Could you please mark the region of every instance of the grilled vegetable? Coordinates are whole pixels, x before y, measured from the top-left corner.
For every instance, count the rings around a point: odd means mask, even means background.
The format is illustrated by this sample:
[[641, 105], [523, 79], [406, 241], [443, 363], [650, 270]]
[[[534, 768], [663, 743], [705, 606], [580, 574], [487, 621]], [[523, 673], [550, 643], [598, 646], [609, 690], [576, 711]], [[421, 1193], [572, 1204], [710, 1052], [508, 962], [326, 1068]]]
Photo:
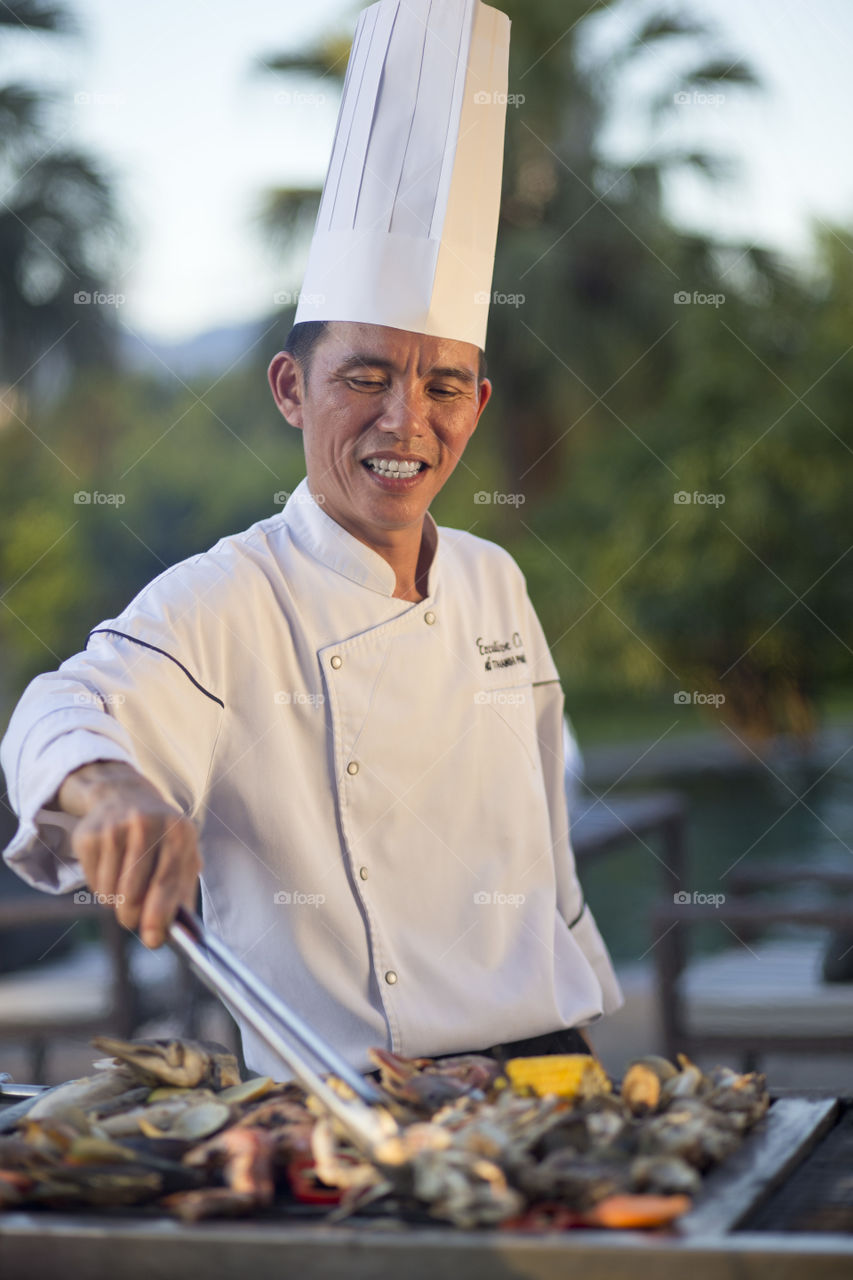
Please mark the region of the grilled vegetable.
[[685, 1195], [674, 1195], [662, 1196], [618, 1194], [603, 1200], [582, 1215], [585, 1225], [619, 1229], [655, 1228], [667, 1225], [690, 1209], [693, 1202]]
[[514, 1091], [521, 1093], [528, 1092], [540, 1097], [551, 1095], [567, 1099], [588, 1098], [611, 1091], [612, 1086], [602, 1066], [597, 1060], [586, 1054], [571, 1054], [510, 1059], [504, 1067]]

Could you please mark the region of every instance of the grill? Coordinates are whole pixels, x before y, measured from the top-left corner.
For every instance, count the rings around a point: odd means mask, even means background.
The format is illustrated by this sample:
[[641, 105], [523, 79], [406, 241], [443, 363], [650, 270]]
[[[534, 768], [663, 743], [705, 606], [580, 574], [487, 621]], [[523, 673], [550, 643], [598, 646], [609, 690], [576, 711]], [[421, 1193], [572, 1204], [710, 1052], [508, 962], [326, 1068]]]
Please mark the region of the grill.
[[207, 1280], [278, 1280], [289, 1275], [321, 1280], [490, 1280], [559, 1280], [582, 1273], [587, 1280], [751, 1280], [845, 1280], [853, 1274], [853, 1100], [790, 1098], [776, 1099], [767, 1115], [733, 1156], [710, 1175], [690, 1214], [669, 1234], [587, 1230], [530, 1234], [512, 1230], [459, 1231], [415, 1215], [405, 1220], [379, 1213], [329, 1227], [322, 1208], [282, 1204], [250, 1220], [181, 1224], [151, 1209], [64, 1213], [48, 1211], [8, 1212], [0, 1216], [0, 1276], [65, 1274], [83, 1280], [153, 1280], [198, 1275]]
[[853, 1239], [853, 1102], [848, 1101], [843, 1107], [838, 1122], [814, 1151], [755, 1214], [749, 1218], [749, 1230], [761, 1232], [797, 1233], [810, 1232], [849, 1234]]

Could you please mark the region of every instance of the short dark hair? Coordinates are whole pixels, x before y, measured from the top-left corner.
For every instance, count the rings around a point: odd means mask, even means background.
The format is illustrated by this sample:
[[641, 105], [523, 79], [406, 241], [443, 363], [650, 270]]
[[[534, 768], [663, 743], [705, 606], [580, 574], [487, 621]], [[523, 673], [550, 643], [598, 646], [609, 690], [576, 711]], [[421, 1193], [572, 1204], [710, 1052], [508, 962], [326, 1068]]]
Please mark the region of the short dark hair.
[[[287, 352], [301, 365], [306, 383], [309, 379], [314, 350], [326, 331], [329, 320], [299, 322], [291, 328], [283, 348]], [[487, 375], [486, 357], [482, 349], [478, 349], [478, 382], [482, 382]]]
[[284, 344], [283, 350], [289, 353], [301, 366], [306, 382], [308, 382], [314, 350], [326, 331], [329, 321], [308, 321], [293, 325]]

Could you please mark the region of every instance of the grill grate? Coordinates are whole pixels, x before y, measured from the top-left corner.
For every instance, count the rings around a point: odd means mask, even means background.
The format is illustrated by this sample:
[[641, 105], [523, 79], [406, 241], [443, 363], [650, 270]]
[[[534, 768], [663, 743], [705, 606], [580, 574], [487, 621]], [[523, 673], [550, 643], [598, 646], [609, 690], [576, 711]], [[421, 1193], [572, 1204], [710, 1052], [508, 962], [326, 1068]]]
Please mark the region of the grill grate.
[[760, 1209], [741, 1226], [741, 1230], [778, 1233], [801, 1232], [825, 1232], [853, 1234], [853, 1102], [847, 1102], [845, 1109], [836, 1125], [812, 1153]]

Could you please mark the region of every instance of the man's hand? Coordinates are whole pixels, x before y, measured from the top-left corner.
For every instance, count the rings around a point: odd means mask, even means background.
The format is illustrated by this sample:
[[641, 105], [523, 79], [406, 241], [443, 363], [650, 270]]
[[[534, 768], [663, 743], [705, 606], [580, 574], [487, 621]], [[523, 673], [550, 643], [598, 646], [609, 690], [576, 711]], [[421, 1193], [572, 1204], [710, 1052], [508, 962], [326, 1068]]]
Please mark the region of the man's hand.
[[116, 897], [116, 914], [123, 927], [139, 931], [143, 944], [154, 949], [162, 944], [179, 905], [194, 909], [201, 860], [195, 826], [171, 807], [154, 787], [132, 767], [121, 762], [101, 761], [86, 765], [68, 775], [59, 788], [55, 802], [61, 810], [81, 819], [72, 835], [71, 844], [93, 893]]

